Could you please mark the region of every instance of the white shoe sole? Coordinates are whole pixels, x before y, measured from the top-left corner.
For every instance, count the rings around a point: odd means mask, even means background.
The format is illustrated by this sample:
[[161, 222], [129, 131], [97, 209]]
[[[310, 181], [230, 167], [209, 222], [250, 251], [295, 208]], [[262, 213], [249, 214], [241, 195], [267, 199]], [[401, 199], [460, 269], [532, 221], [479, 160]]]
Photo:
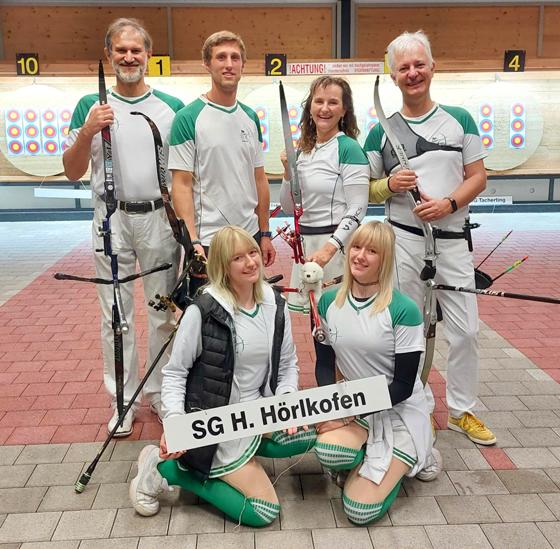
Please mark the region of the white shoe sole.
[[441, 473], [443, 469], [443, 459], [441, 454], [438, 449], [434, 448], [433, 447], [432, 452], [435, 460], [435, 464], [431, 466], [432, 468], [430, 472], [423, 470], [419, 472], [416, 476], [417, 479], [423, 482], [431, 482], [437, 479]]
[[473, 442], [477, 444], [482, 445], [488, 446], [496, 444], [496, 437], [487, 441], [474, 438], [468, 432], [464, 430], [460, 427], [448, 422], [448, 428], [455, 431], [460, 433], [466, 436]]

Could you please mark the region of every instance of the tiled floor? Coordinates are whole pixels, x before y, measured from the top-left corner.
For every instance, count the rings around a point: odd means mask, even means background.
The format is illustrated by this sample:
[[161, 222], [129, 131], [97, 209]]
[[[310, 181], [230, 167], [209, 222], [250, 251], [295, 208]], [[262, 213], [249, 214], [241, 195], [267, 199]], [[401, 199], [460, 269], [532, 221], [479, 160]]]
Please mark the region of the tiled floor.
[[[151, 548], [164, 543], [166, 547], [313, 548], [340, 546], [376, 548], [409, 547], [556, 547], [560, 545], [560, 306], [490, 297], [479, 297], [482, 326], [480, 341], [482, 357], [479, 414], [497, 433], [498, 445], [481, 449], [462, 436], [445, 428], [445, 342], [438, 339], [435, 366], [430, 378], [437, 403], [436, 419], [440, 427], [437, 444], [445, 458], [445, 472], [432, 484], [409, 479], [388, 516], [370, 528], [353, 528], [342, 514], [339, 490], [328, 480], [312, 454], [298, 460], [279, 460], [266, 464], [276, 483], [282, 506], [281, 519], [265, 530], [239, 528], [186, 493], [168, 493], [159, 516], [147, 519], [134, 515], [127, 497], [127, 482], [135, 472], [135, 460], [145, 441], [157, 439], [162, 429], [145, 406], [140, 409], [132, 437], [111, 445], [84, 494], [74, 494], [72, 486], [83, 467], [93, 459], [99, 441], [104, 439], [110, 408], [102, 384], [96, 293], [92, 285], [55, 281], [51, 275], [57, 271], [92, 275], [88, 222], [0, 223], [0, 420], [0, 548]], [[483, 258], [511, 227], [516, 229], [482, 268], [494, 276], [526, 254], [530, 257], [521, 267], [496, 282], [496, 288], [513, 292], [560, 296], [556, 282], [560, 266], [560, 216], [555, 214], [473, 215], [484, 226], [474, 233], [477, 258]], [[294, 318], [294, 330], [304, 386], [313, 385], [313, 348], [306, 318]], [[272, 272], [289, 273], [290, 257], [282, 242], [278, 242], [280, 258]], [[137, 329], [144, 338], [145, 314], [139, 314]], [[138, 291], [138, 311], [142, 311], [142, 294]]]

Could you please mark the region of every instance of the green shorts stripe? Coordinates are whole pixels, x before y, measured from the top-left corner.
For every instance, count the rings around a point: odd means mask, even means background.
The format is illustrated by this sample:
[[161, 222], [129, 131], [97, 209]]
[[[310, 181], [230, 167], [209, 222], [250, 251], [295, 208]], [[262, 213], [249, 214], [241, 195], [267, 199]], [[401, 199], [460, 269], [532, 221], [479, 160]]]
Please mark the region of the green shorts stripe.
[[393, 451], [393, 455], [398, 459], [402, 461], [411, 467], [412, 467], [416, 464], [417, 460], [394, 446]]
[[261, 440], [261, 436], [259, 435], [254, 437], [254, 438], [250, 445], [238, 459], [228, 465], [212, 468], [209, 474], [209, 478], [216, 478], [235, 471], [244, 465], [255, 455]]

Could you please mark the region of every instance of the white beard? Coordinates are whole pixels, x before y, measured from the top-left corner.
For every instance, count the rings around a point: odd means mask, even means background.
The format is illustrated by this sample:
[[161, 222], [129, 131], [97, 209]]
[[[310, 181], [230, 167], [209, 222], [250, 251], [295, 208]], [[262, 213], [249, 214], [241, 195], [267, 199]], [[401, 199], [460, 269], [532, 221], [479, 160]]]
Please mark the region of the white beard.
[[124, 70], [124, 67], [116, 63], [112, 63], [113, 68], [118, 79], [126, 83], [136, 83], [140, 81], [144, 76], [146, 71], [146, 65], [136, 65], [136, 70], [132, 71]]

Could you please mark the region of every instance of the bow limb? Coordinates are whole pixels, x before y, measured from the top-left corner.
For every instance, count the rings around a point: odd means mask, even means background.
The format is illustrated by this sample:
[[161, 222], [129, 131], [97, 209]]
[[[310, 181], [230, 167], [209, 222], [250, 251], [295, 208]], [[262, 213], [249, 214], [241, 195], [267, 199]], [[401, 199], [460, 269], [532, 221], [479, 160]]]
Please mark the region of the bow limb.
[[302, 198], [296, 162], [297, 158], [294, 146], [286, 99], [283, 85], [280, 81], [279, 85], [280, 101], [280, 105], [284, 142], [287, 160], [287, 170], [290, 177], [290, 189], [294, 206], [294, 237], [291, 246], [293, 250], [293, 258], [296, 263], [303, 264], [305, 261], [303, 250], [299, 224], [300, 217], [303, 213]]
[[427, 382], [432, 365], [434, 356], [436, 336], [437, 319], [437, 302], [434, 290], [435, 285], [433, 280], [427, 280], [425, 289], [423, 315], [425, 344], [424, 360], [420, 377], [424, 386]]

